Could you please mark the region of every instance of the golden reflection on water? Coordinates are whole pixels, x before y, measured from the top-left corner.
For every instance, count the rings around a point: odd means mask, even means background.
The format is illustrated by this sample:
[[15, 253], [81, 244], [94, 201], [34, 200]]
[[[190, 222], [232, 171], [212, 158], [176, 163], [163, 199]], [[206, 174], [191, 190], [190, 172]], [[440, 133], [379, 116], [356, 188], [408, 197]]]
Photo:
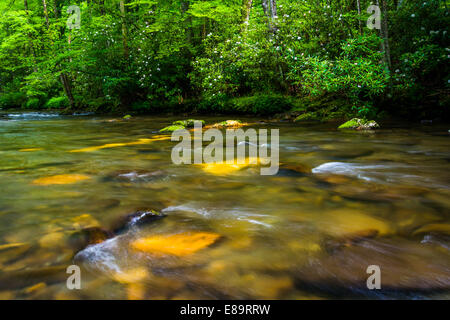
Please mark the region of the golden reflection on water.
[[[280, 171], [277, 176], [261, 176], [258, 164], [237, 167], [173, 165], [170, 158], [174, 142], [156, 132], [176, 119], [145, 117], [113, 122], [95, 117], [69, 117], [50, 120], [9, 122], [0, 128], [0, 299], [215, 299], [219, 298], [286, 299], [345, 297], [447, 297], [450, 284], [449, 158], [448, 136], [435, 131], [393, 129], [367, 134], [337, 132], [334, 125], [302, 126], [291, 124], [256, 125], [255, 128], [280, 128]], [[116, 222], [128, 214], [144, 209], [162, 211], [167, 217], [140, 227], [133, 228], [106, 242], [97, 229], [113, 230]], [[87, 234], [97, 242], [76, 261], [82, 268], [82, 291], [66, 289], [66, 267], [74, 263], [74, 258]], [[367, 277], [366, 268], [373, 264], [382, 266], [382, 284], [390, 290], [378, 296], [364, 290]], [[206, 118], [210, 124], [226, 119]]]

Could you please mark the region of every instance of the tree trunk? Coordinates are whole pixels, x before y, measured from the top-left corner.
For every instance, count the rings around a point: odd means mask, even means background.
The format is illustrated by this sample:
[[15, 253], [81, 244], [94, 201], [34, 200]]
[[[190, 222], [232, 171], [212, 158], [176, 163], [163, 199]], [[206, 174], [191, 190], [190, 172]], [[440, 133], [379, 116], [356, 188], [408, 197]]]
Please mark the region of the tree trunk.
[[184, 21], [185, 27], [185, 32], [187, 41], [190, 45], [192, 42], [193, 37], [192, 24], [192, 19], [191, 15], [189, 15], [186, 14], [189, 9], [189, 2], [186, 0], [182, 0], [181, 5], [181, 9], [183, 18], [187, 15], [187, 16]]
[[44, 13], [44, 17], [45, 15], [47, 30], [49, 27], [49, 20], [47, 6], [46, 0], [41, 0], [43, 1]]
[[388, 18], [388, 13], [386, 0], [381, 0], [382, 4], [382, 29], [384, 29], [383, 34], [384, 41], [385, 43], [385, 50], [386, 60], [390, 71], [392, 67], [391, 62], [390, 48], [389, 41]]
[[75, 103], [72, 92], [69, 79], [65, 73], [61, 73], [60, 75], [60, 79], [63, 86], [64, 91], [69, 101], [69, 104], [72, 109], [74, 108], [75, 104]]
[[61, 14], [60, 9], [58, 6], [58, 0], [54, 0], [53, 3], [54, 12], [54, 16], [57, 18], [59, 18]]
[[270, 10], [268, 0], [262, 0], [262, 5], [264, 13], [268, 21], [269, 30], [270, 28], [271, 30], [270, 14]]
[[277, 9], [276, 0], [269, 0], [271, 16], [272, 21], [274, 21], [277, 17]]
[[381, 0], [381, 7], [380, 4], [380, 0], [377, 0], [376, 3], [377, 6], [380, 7], [382, 13], [381, 22], [381, 28], [380, 32], [381, 36], [383, 39], [381, 46], [384, 53], [384, 61], [386, 66], [389, 71], [391, 70], [390, 48], [389, 46], [388, 27], [388, 22], [387, 9], [385, 0]]
[[120, 10], [122, 18], [122, 31], [123, 41], [124, 55], [125, 59], [127, 59], [128, 61], [129, 56], [128, 39], [126, 22], [125, 20], [126, 16], [125, 5], [124, 0], [120, 0]]
[[247, 30], [249, 24], [251, 12], [252, 7], [253, 3], [253, 0], [245, 0], [244, 5], [244, 19], [245, 29]]
[[362, 23], [361, 18], [361, 7], [360, 0], [357, 0], [357, 5], [359, 24], [360, 35], [363, 35]]
[[[32, 40], [32, 36], [29, 32], [28, 34], [29, 39], [30, 37], [30, 46], [32, 54], [34, 58], [34, 62], [36, 62], [36, 53]], [[27, 17], [29, 16], [29, 12], [28, 1], [26, 0], [24, 0], [24, 4], [25, 10]], [[38, 72], [37, 71], [36, 63], [33, 63], [33, 68], [34, 72]]]
[[[75, 102], [73, 96], [71, 88], [70, 83], [67, 76], [63, 71], [60, 75], [60, 80], [67, 98], [68, 98], [70, 107], [72, 108], [75, 106]], [[44, 10], [44, 14], [46, 21], [47, 29], [49, 29], [49, 21], [46, 0], [42, 0], [43, 2]], [[56, 10], [55, 12], [56, 16], [58, 13]], [[60, 64], [56, 65], [60, 68]]]
[[104, 0], [100, 0], [99, 2], [100, 8], [100, 13], [102, 16], [105, 15], [105, 9]]

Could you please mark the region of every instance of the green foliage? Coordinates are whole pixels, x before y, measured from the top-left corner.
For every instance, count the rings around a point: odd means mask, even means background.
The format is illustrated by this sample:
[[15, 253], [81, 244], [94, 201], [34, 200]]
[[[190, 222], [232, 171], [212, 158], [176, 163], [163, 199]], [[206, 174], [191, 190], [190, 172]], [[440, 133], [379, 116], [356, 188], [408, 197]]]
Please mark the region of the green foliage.
[[240, 98], [236, 98], [231, 100], [232, 110], [236, 110], [237, 112], [245, 114], [266, 115], [272, 115], [290, 110], [293, 106], [291, 99], [280, 95], [257, 95], [255, 96], [246, 97]]
[[31, 98], [29, 99], [28, 99], [25, 105], [25, 108], [28, 109], [38, 109], [42, 106], [41, 105], [39, 98]]
[[5, 93], [0, 95], [0, 108], [5, 108], [3, 109], [12, 108], [19, 108], [23, 105], [26, 100], [26, 95], [20, 92], [11, 92], [9, 93]]
[[319, 121], [321, 120], [320, 116], [316, 113], [312, 112], [308, 112], [299, 116], [293, 121], [298, 122], [305, 121], [303, 122]]
[[288, 111], [292, 109], [294, 105], [293, 103], [294, 99], [290, 97], [286, 97], [281, 95], [271, 94], [261, 94], [250, 96], [235, 98], [231, 98], [226, 95], [222, 94], [201, 101], [196, 110], [202, 112], [207, 112], [212, 110], [217, 113], [232, 114], [247, 114], [267, 116]]
[[68, 107], [69, 106], [69, 102], [67, 98], [65, 97], [54, 97], [47, 101], [47, 102], [45, 105], [46, 108], [51, 109], [63, 109]]
[[268, 115], [284, 112], [306, 97], [319, 101], [328, 96], [342, 102], [341, 106], [330, 107], [328, 102], [309, 111], [323, 119], [351, 113], [363, 118], [370, 118], [390, 105], [416, 102], [419, 106], [413, 113], [423, 116], [422, 103], [445, 106], [450, 88], [449, 78], [448, 1], [435, 0], [387, 2], [387, 12], [382, 13], [388, 20], [390, 55], [384, 52], [383, 32], [366, 28], [366, 9], [373, 1], [359, 0], [362, 14], [358, 14], [357, 1], [276, 0], [277, 16], [264, 11], [261, 0], [251, 2], [253, 7], [247, 8], [248, 0], [131, 0], [125, 1], [125, 12], [123, 16], [116, 1], [77, 1], [82, 13], [81, 29], [70, 30], [66, 27], [68, 0], [48, 1], [46, 14], [40, 0], [0, 2], [0, 107], [42, 107], [32, 97], [44, 101], [49, 97], [68, 97], [64, 100], [50, 100], [48, 106], [53, 108], [74, 107], [100, 112], [183, 112], [188, 111]]
[[382, 54], [377, 51], [381, 40], [376, 36], [360, 36], [354, 39], [347, 40], [341, 46], [342, 54], [334, 60], [324, 59], [312, 56], [291, 57], [294, 61], [289, 76], [297, 85], [302, 87], [308, 93], [317, 96], [328, 94], [339, 94], [344, 96], [349, 99], [359, 115], [364, 117], [371, 116], [375, 113], [371, 104], [372, 99], [377, 96], [382, 94], [388, 85], [389, 81], [389, 74], [384, 65], [379, 63], [382, 58]]

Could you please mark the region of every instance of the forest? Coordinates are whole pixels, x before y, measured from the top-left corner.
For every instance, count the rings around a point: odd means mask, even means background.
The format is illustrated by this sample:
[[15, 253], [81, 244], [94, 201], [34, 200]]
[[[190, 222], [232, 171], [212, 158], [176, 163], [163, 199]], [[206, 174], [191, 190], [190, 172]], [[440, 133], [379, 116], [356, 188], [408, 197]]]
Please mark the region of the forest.
[[[230, 304], [232, 317], [253, 304], [253, 312], [272, 306], [269, 318], [285, 308], [272, 300], [450, 300], [450, 85], [449, 0], [0, 0], [0, 300], [181, 300], [179, 304], [161, 304], [168, 319], [178, 319], [182, 315], [214, 317], [210, 304], [184, 302], [194, 300], [244, 301]], [[227, 305], [221, 302], [215, 316], [227, 315]], [[304, 305], [289, 304], [296, 313]]]
[[357, 115], [362, 118], [387, 118], [448, 120], [450, 83], [449, 68], [450, 53], [448, 31], [449, 21], [448, 0], [403, 1], [375, 0], [209, 0], [2, 0], [0, 4], [0, 109], [19, 108], [28, 110], [53, 109], [63, 112], [85, 111], [124, 114], [161, 113], [182, 114], [187, 113], [259, 115], [268, 116], [287, 113], [298, 120], [327, 120], [347, 118]]

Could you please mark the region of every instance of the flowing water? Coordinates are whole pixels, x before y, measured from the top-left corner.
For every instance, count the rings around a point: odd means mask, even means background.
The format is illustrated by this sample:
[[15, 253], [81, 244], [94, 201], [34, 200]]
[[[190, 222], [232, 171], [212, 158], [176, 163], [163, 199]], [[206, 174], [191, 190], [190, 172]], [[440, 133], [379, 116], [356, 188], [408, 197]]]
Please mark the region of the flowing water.
[[[230, 171], [208, 170], [198, 165], [174, 165], [170, 158], [175, 143], [163, 138], [157, 131], [177, 119], [157, 117], [136, 117], [126, 121], [88, 115], [72, 116], [32, 113], [3, 114], [0, 119], [0, 299], [223, 299], [418, 298], [450, 298], [450, 156], [448, 128], [412, 126], [388, 126], [377, 132], [338, 132], [335, 124], [305, 125], [286, 123], [262, 123], [255, 119], [243, 119], [254, 123], [253, 128], [280, 129], [280, 172], [275, 176], [261, 176], [258, 166], [249, 166]], [[114, 232], [127, 215], [150, 210], [162, 211], [167, 217], [139, 225], [132, 220], [119, 232]], [[73, 263], [81, 267], [81, 290], [68, 290], [66, 268]], [[369, 265], [380, 266], [382, 290], [368, 290], [366, 283]], [[107, 229], [108, 237], [86, 247], [81, 240]], [[204, 118], [210, 124], [227, 118]], [[145, 250], [136, 250], [136, 242], [144, 242]]]

